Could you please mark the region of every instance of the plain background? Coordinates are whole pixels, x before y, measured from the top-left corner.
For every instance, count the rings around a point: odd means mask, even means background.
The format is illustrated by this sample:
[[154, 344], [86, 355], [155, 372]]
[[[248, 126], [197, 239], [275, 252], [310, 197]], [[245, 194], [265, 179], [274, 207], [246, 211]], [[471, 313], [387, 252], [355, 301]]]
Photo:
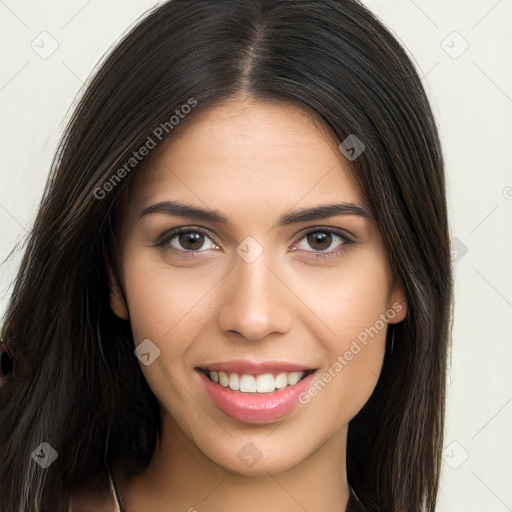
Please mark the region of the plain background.
[[[369, 0], [365, 2], [406, 46], [413, 57], [433, 105], [445, 151], [453, 248], [456, 261], [456, 300], [451, 367], [449, 377], [446, 438], [438, 512], [512, 512], [512, 370], [512, 141], [512, 44], [512, 0], [471, 1]], [[122, 1], [106, 0], [30, 1], [0, 0], [0, 34], [2, 63], [0, 73], [1, 132], [0, 211], [0, 326], [19, 259], [18, 252], [8, 258], [15, 245], [24, 239], [34, 219], [54, 152], [79, 90], [105, 52], [149, 8], [155, 5], [155, 0]]]

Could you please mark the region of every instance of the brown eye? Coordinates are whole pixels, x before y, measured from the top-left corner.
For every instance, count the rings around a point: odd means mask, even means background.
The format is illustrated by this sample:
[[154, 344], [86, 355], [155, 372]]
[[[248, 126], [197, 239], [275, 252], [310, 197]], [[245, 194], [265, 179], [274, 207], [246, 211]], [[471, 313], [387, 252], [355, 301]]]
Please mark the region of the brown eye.
[[341, 255], [348, 246], [355, 243], [353, 239], [341, 231], [328, 229], [316, 229], [305, 233], [296, 244], [295, 248], [316, 257], [323, 256], [330, 256]]
[[156, 244], [158, 247], [171, 249], [177, 252], [184, 253], [201, 252], [212, 249], [219, 249], [218, 245], [214, 243], [211, 237], [199, 230], [195, 229], [182, 229], [178, 230], [174, 230], [160, 237]]
[[183, 249], [188, 250], [192, 250], [192, 251], [201, 249], [204, 244], [205, 240], [205, 236], [201, 233], [195, 232], [186, 232], [178, 234], [178, 240], [179, 244]]
[[310, 247], [314, 250], [319, 251], [323, 251], [329, 248], [332, 242], [333, 238], [332, 234], [325, 232], [317, 231], [319, 232], [314, 232], [307, 235], [307, 241]]

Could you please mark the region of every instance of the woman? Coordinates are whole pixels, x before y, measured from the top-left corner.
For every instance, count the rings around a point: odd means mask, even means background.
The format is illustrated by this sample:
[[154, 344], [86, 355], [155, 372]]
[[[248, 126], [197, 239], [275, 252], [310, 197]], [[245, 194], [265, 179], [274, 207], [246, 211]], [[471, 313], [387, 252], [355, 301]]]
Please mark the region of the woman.
[[126, 510], [332, 510], [409, 511], [435, 509], [443, 431], [445, 372], [451, 297], [450, 259], [442, 156], [433, 117], [419, 79], [403, 49], [373, 15], [355, 1], [173, 0], [155, 9], [133, 29], [105, 61], [79, 103], [58, 153], [12, 296], [2, 334], [11, 380], [2, 386], [1, 428], [4, 456], [0, 464], [0, 510]]

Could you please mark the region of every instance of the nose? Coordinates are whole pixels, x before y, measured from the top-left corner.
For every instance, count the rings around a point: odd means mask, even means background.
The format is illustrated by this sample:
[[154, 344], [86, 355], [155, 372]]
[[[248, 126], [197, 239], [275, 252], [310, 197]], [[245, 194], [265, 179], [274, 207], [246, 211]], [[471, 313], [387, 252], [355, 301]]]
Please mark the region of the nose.
[[264, 253], [254, 262], [248, 263], [241, 258], [237, 257], [234, 264], [234, 268], [228, 274], [222, 288], [222, 306], [218, 318], [218, 323], [223, 332], [236, 332], [248, 341], [259, 341], [274, 333], [284, 334], [290, 330], [293, 321], [291, 294], [275, 271], [269, 268], [267, 260]]

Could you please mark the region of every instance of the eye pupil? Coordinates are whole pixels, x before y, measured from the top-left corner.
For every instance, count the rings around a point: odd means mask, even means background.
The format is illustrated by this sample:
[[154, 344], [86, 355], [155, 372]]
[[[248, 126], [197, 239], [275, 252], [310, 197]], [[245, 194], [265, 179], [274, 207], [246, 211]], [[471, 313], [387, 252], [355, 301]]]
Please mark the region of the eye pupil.
[[194, 232], [188, 232], [184, 233], [179, 233], [179, 242], [181, 246], [185, 249], [191, 250], [195, 250], [199, 249], [203, 246], [205, 237], [202, 233]]
[[332, 235], [328, 233], [322, 232], [315, 232], [307, 235], [307, 239], [308, 243], [313, 249], [318, 250], [325, 250], [331, 245], [332, 241]]

